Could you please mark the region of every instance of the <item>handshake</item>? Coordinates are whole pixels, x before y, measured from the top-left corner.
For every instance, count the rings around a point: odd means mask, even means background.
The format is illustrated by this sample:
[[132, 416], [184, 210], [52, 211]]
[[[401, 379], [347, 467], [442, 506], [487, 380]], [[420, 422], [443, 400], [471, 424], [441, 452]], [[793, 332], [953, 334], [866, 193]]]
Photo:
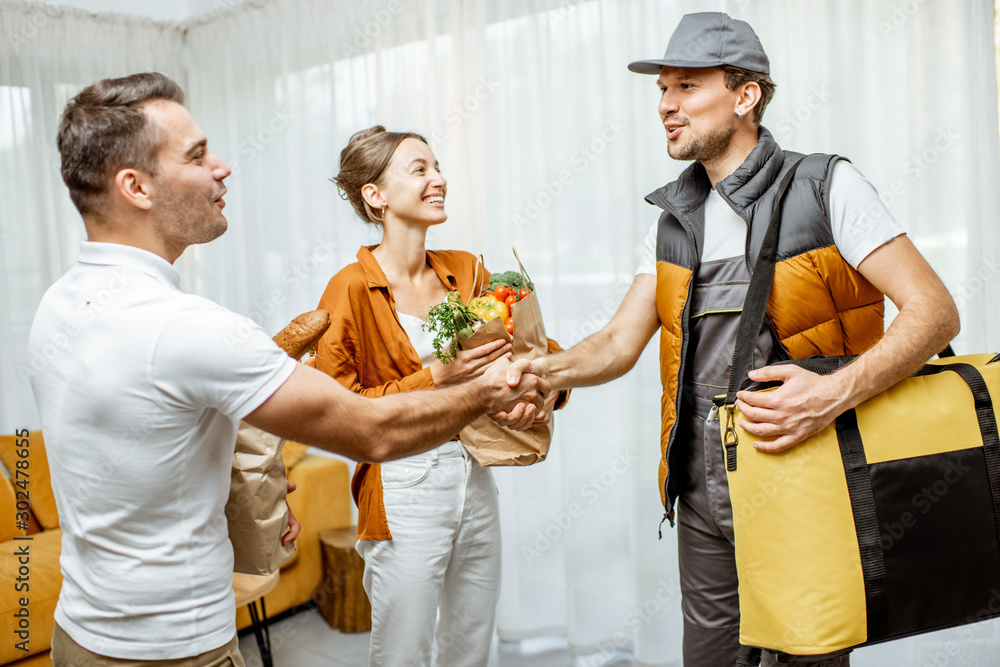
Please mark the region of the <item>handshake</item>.
[[487, 368], [482, 377], [487, 382], [494, 397], [490, 404], [493, 410], [488, 416], [495, 422], [512, 430], [519, 431], [530, 429], [533, 425], [549, 423], [551, 416], [551, 412], [559, 394], [542, 375], [541, 365], [538, 360], [520, 359], [510, 362], [502, 358], [494, 362]]

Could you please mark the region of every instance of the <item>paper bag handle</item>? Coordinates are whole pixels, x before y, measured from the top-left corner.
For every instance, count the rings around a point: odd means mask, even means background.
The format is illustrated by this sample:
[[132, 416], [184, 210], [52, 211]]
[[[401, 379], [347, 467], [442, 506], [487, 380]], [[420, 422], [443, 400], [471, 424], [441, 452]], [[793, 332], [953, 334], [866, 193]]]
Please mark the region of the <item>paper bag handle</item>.
[[479, 260], [476, 265], [474, 274], [473, 287], [473, 293], [469, 299], [479, 297], [483, 289], [482, 280], [485, 277], [480, 277], [480, 267], [482, 267], [485, 274], [485, 263], [483, 255], [479, 254]]
[[531, 284], [533, 284], [526, 270], [520, 260], [517, 252], [516, 248], [512, 247], [512, 251], [518, 264], [519, 268], [521, 274], [524, 279], [526, 288]]

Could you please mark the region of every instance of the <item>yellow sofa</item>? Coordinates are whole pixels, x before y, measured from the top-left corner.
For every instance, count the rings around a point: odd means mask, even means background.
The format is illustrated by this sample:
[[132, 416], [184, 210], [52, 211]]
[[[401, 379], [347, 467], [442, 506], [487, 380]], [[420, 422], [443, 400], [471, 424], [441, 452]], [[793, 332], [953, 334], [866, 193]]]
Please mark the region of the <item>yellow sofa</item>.
[[[0, 664], [10, 664], [20, 667], [52, 664], [48, 655], [54, 623], [53, 617], [62, 580], [58, 563], [62, 533], [58, 527], [28, 535], [30, 540], [10, 540], [0, 543], [0, 580], [6, 583], [14, 581], [20, 566], [17, 551], [27, 545], [30, 555], [28, 566], [30, 591], [16, 592], [11, 584], [0, 594], [0, 635], [8, 639], [0, 643]], [[14, 615], [27, 609], [28, 628], [22, 630], [19, 626], [20, 619]], [[9, 487], [10, 482], [3, 477], [0, 484]], [[19, 637], [14, 634], [19, 629], [27, 634]], [[27, 640], [20, 648], [14, 644]]]
[[40, 432], [20, 431], [14, 435], [0, 436], [0, 461], [10, 473], [10, 478], [0, 475], [0, 581], [5, 582], [0, 592], [0, 638], [0, 664], [11, 663], [19, 665], [46, 664], [54, 622], [53, 616], [62, 580], [58, 562], [62, 537], [50, 482], [43, 438]]
[[[0, 581], [11, 582], [0, 590], [0, 637], [8, 638], [0, 643], [0, 665], [30, 667], [52, 664], [49, 655], [55, 608], [62, 579], [58, 563], [61, 537], [41, 431], [33, 431], [28, 436], [30, 455], [24, 457], [23, 436], [0, 436], [0, 461], [16, 478], [17, 460], [28, 457], [29, 529], [18, 529], [15, 522], [24, 507], [24, 496], [16, 496], [17, 489], [6, 476], [0, 475]], [[348, 465], [342, 461], [318, 454], [307, 453], [304, 445], [288, 442], [284, 454], [289, 480], [296, 483], [298, 489], [289, 496], [289, 505], [303, 527], [297, 541], [297, 553], [281, 568], [281, 578], [276, 588], [265, 597], [267, 613], [271, 617], [310, 600], [320, 583], [322, 574], [321, 549], [317, 535], [322, 530], [350, 525], [352, 520]], [[30, 590], [17, 591], [15, 587], [25, 544], [29, 551], [27, 567]], [[20, 640], [15, 633], [25, 621], [27, 625], [27, 643], [20, 648], [14, 643]], [[246, 607], [238, 610], [237, 625], [241, 628], [251, 624]]]

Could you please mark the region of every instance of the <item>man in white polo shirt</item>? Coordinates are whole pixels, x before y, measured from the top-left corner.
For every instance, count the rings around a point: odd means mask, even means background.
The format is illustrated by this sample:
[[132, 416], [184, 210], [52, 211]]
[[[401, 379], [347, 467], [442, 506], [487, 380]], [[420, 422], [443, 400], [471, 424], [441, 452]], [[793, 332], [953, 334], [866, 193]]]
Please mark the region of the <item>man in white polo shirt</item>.
[[[460, 387], [369, 399], [352, 394], [326, 375], [291, 360], [254, 323], [206, 299], [181, 292], [173, 263], [189, 245], [209, 242], [226, 231], [223, 196], [230, 167], [208, 150], [206, 139], [183, 106], [183, 91], [161, 74], [142, 74], [95, 83], [71, 101], [62, 115], [58, 139], [63, 176], [88, 232], [75, 265], [46, 292], [37, 312], [28, 343], [33, 356], [60, 340], [70, 340], [31, 381], [52, 466], [53, 487], [64, 533], [61, 566], [64, 580], [57, 609], [52, 656], [54, 665], [244, 665], [237, 648], [232, 580], [233, 556], [224, 517], [237, 424], [242, 419], [265, 430], [360, 460], [379, 461], [411, 455], [441, 444], [479, 414], [511, 409], [523, 400], [529, 421], [548, 385], [537, 378], [524, 390], [507, 387], [505, 359], [500, 359], [479, 378]], [[88, 479], [91, 492], [79, 493], [79, 480]]]

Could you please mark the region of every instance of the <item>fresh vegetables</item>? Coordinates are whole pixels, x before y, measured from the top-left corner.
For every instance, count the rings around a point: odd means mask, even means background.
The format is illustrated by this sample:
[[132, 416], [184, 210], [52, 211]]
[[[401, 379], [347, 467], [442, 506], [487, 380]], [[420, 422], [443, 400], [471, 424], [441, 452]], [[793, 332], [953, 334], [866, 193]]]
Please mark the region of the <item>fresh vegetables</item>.
[[499, 317], [505, 319], [509, 318], [509, 310], [503, 301], [498, 299], [494, 294], [488, 294], [486, 295], [472, 299], [469, 304], [469, 309], [483, 320], [488, 321]]
[[[484, 294], [480, 299], [492, 299], [496, 301], [503, 311], [503, 319], [505, 327], [509, 334], [513, 335], [513, 304], [526, 298], [535, 287], [531, 282], [527, 283], [521, 273], [514, 271], [503, 272], [490, 274], [489, 287], [485, 289]], [[479, 313], [486, 319], [492, 319], [492, 317], [487, 317]]]
[[458, 341], [468, 339], [485, 320], [470, 309], [461, 299], [458, 291], [451, 291], [442, 303], [436, 305], [430, 309], [427, 320], [422, 326], [423, 330], [435, 334], [432, 343], [435, 355], [443, 364], [448, 364], [455, 358], [458, 348]]
[[442, 363], [449, 364], [455, 357], [458, 350], [458, 342], [468, 339], [485, 322], [498, 318], [503, 323], [507, 333], [513, 335], [512, 305], [527, 297], [535, 287], [518, 272], [509, 271], [491, 274], [488, 287], [483, 287], [482, 295], [472, 298], [467, 306], [456, 291], [449, 292], [445, 301], [431, 308], [426, 323], [422, 325], [423, 330], [435, 334], [432, 343], [435, 355]]

